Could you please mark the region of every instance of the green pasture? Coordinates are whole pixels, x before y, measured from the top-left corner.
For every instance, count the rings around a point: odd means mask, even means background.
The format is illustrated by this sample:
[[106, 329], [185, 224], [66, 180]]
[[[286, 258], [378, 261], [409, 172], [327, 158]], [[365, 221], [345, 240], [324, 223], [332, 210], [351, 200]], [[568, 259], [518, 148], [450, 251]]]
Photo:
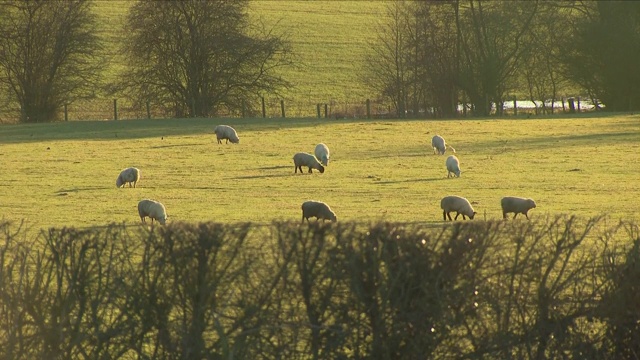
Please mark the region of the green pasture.
[[[291, 82], [294, 87], [288, 91], [284, 91], [281, 97], [274, 94], [265, 94], [268, 102], [274, 101], [274, 108], [278, 108], [280, 97], [286, 99], [291, 116], [315, 116], [315, 103], [332, 103], [334, 113], [354, 104], [363, 104], [366, 98], [374, 99], [377, 93], [367, 86], [363, 80], [365, 73], [367, 56], [371, 55], [371, 44], [376, 38], [376, 30], [383, 21], [386, 11], [387, 2], [371, 1], [300, 1], [278, 0], [251, 0], [247, 12], [253, 27], [259, 27], [263, 25], [274, 33], [283, 36], [290, 42], [295, 60], [295, 66], [277, 70], [279, 75]], [[105, 75], [105, 81], [118, 81], [118, 72], [124, 65], [124, 59], [121, 55], [120, 47], [124, 35], [123, 28], [129, 8], [134, 2], [125, 0], [95, 0], [94, 9], [98, 18], [99, 30], [105, 41], [105, 52], [108, 59]]]
[[[442, 222], [439, 200], [445, 195], [456, 194], [469, 198], [482, 220], [501, 218], [500, 198], [507, 195], [533, 197], [539, 206], [530, 212], [532, 217], [561, 213], [588, 216], [607, 214], [614, 218], [638, 220], [640, 192], [640, 116], [621, 116], [521, 120], [517, 119], [411, 120], [225, 119], [179, 119], [78, 122], [43, 124], [7, 125], [0, 127], [0, 218], [16, 221], [26, 219], [30, 227], [103, 225], [112, 222], [139, 223], [136, 205], [140, 199], [151, 198], [165, 203], [170, 221], [269, 222], [275, 219], [301, 219], [301, 202], [312, 199], [328, 202], [337, 214], [339, 220], [375, 221]], [[331, 150], [331, 161], [324, 174], [294, 174], [292, 155], [299, 151], [312, 152], [318, 142], [325, 142]], [[446, 178], [445, 156], [433, 155], [429, 139], [440, 133], [457, 151], [462, 170], [461, 178]], [[136, 188], [115, 188], [115, 181], [120, 171], [130, 165], [141, 169], [141, 180]], [[234, 126], [240, 135], [240, 144], [217, 144], [212, 128], [224, 123]]]

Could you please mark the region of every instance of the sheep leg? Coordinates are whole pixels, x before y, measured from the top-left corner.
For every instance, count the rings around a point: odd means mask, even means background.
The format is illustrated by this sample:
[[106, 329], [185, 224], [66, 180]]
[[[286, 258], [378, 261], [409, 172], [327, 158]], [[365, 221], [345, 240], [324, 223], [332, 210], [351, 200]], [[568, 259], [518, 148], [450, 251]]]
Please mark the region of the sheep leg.
[[507, 219], [507, 213], [505, 212], [503, 212], [503, 219]]
[[518, 214], [519, 213], [515, 212], [513, 219], [515, 219]]
[[457, 219], [460, 214], [459, 212], [456, 212], [456, 216], [455, 216], [454, 220], [458, 220]]
[[466, 220], [466, 218], [465, 214], [462, 214], [463, 220]]
[[531, 220], [528, 218], [528, 215], [526, 211], [524, 214], [526, 216], [527, 220]]
[[310, 166], [308, 172], [311, 173], [312, 173], [312, 169]]

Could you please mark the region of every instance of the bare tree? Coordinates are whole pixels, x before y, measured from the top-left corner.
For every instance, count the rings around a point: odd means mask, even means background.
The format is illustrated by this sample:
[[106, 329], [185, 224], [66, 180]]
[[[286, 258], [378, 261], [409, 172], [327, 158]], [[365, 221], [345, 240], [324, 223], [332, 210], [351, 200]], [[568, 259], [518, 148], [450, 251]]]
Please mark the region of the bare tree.
[[457, 19], [457, 25], [460, 32], [461, 45], [459, 85], [470, 99], [475, 114], [482, 116], [489, 115], [492, 103], [496, 105], [499, 112], [502, 107], [503, 97], [509, 86], [513, 86], [514, 76], [520, 58], [522, 54], [522, 40], [538, 10], [538, 1], [532, 2], [487, 2], [472, 0], [459, 8], [460, 15]]
[[404, 117], [406, 112], [410, 89], [411, 77], [407, 56], [410, 44], [408, 31], [409, 23], [407, 18], [410, 14], [408, 4], [404, 0], [387, 4], [387, 17], [388, 21], [380, 25], [376, 42], [372, 45], [373, 55], [367, 58], [368, 71], [366, 77], [368, 83], [380, 91], [383, 96], [390, 98], [394, 105], [398, 116]]
[[284, 87], [290, 86], [288, 82], [274, 73], [274, 69], [292, 64], [289, 45], [284, 37], [263, 29], [253, 28], [246, 16], [247, 0], [229, 1], [141, 1], [132, 6], [128, 19], [127, 29], [130, 37], [125, 50], [128, 56], [127, 88], [140, 102], [153, 101], [171, 108], [177, 116], [208, 116], [217, 114], [222, 108], [231, 111], [241, 109], [244, 102], [248, 104], [261, 93], [276, 93]]
[[96, 17], [91, 11], [91, 2], [84, 0], [68, 0], [64, 1], [4, 1], [0, 3], [0, 86], [5, 87], [9, 93], [9, 102], [18, 102], [21, 108], [20, 122], [49, 122], [57, 119], [63, 105], [82, 98], [90, 97], [95, 91], [100, 69], [99, 53], [101, 46], [96, 30]]

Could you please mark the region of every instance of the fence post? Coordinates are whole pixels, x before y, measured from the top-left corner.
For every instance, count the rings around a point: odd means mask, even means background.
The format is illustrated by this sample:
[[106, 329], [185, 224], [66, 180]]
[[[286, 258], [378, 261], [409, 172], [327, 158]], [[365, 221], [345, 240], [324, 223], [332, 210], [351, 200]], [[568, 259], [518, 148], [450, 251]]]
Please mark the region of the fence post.
[[266, 112], [265, 101], [264, 97], [261, 97], [262, 105], [262, 117], [265, 118], [266, 118]]
[[325, 118], [328, 118], [328, 106], [325, 102], [324, 107]]
[[366, 99], [366, 111], [367, 119], [370, 119], [371, 118], [370, 105], [370, 99]]
[[567, 99], [568, 103], [569, 111], [569, 113], [575, 113], [576, 109], [575, 108], [574, 98], [572, 97], [571, 97]]
[[580, 104], [581, 99], [579, 95], [576, 99], [577, 99], [577, 102], [576, 111], [579, 112], [581, 111]]
[[116, 121], [118, 120], [117, 103], [117, 99], [115, 99], [113, 100], [113, 104], [114, 120]]
[[514, 116], [517, 116], [518, 115], [517, 102], [515, 94], [513, 97], [513, 104], [514, 112]]
[[65, 122], [68, 121], [68, 106], [65, 102], [64, 107], [64, 118]]
[[146, 102], [146, 109], [147, 115], [147, 119], [151, 119], [150, 108], [150, 102], [148, 99]]
[[316, 104], [317, 118], [321, 118], [321, 104], [319, 103]]
[[282, 118], [283, 118], [287, 117], [285, 115], [285, 109], [284, 100], [281, 100], [280, 102], [281, 108], [281, 112]]

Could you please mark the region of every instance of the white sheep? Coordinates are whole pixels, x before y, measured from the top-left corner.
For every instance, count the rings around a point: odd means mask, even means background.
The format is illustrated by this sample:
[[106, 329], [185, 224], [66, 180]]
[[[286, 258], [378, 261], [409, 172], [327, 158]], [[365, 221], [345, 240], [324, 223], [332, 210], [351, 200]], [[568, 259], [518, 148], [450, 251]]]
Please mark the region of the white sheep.
[[458, 216], [462, 215], [465, 220], [467, 215], [472, 220], [476, 214], [476, 213], [470, 203], [467, 199], [462, 197], [452, 195], [442, 198], [440, 206], [443, 211], [443, 220], [446, 221], [448, 216], [448, 220], [452, 221], [451, 217], [450, 212], [455, 211], [456, 215], [454, 219], [457, 220]]
[[335, 222], [337, 218], [335, 214], [326, 203], [318, 201], [314, 201], [310, 200], [303, 203], [301, 207], [302, 211], [302, 223], [306, 219], [309, 223], [309, 217], [314, 217], [318, 220], [322, 219], [323, 221], [328, 220]]
[[134, 167], [130, 167], [121, 171], [116, 181], [116, 187], [119, 188], [128, 183], [130, 187], [134, 187], [135, 189], [137, 183], [140, 179], [140, 170]]
[[446, 151], [447, 147], [451, 149], [454, 153], [456, 152], [454, 148], [449, 145], [447, 145], [444, 138], [439, 135], [434, 135], [431, 143], [434, 150], [434, 154], [444, 154]]
[[218, 144], [222, 144], [222, 140], [226, 140], [226, 144], [230, 141], [235, 144], [239, 143], [239, 138], [235, 129], [230, 126], [226, 125], [219, 125], [215, 127], [214, 131], [216, 135]]
[[148, 217], [150, 218], [153, 224], [154, 219], [161, 223], [159, 224], [165, 225], [167, 218], [166, 210], [163, 204], [157, 201], [148, 199], [143, 199], [138, 204], [138, 212], [142, 222], [145, 223], [145, 218]]
[[312, 169], [317, 169], [320, 173], [324, 173], [324, 168], [320, 162], [316, 159], [314, 155], [307, 153], [300, 152], [293, 155], [293, 159], [295, 167], [295, 172], [296, 174], [299, 168], [302, 174], [302, 166], [307, 166], [309, 169], [308, 173], [312, 173]]
[[329, 161], [330, 153], [328, 146], [323, 143], [320, 143], [316, 145], [315, 150], [315, 157], [325, 166], [327, 166]]
[[455, 176], [456, 177], [460, 177], [461, 173], [459, 161], [457, 157], [453, 155], [450, 155], [446, 160], [446, 167], [448, 171], [448, 178], [452, 176], [452, 172]]
[[514, 220], [518, 214], [521, 213], [525, 215], [528, 220], [528, 213], [529, 209], [536, 208], [536, 204], [534, 200], [529, 198], [513, 197], [508, 196], [501, 199], [501, 205], [503, 213], [503, 219], [507, 219], [507, 213], [514, 213]]

